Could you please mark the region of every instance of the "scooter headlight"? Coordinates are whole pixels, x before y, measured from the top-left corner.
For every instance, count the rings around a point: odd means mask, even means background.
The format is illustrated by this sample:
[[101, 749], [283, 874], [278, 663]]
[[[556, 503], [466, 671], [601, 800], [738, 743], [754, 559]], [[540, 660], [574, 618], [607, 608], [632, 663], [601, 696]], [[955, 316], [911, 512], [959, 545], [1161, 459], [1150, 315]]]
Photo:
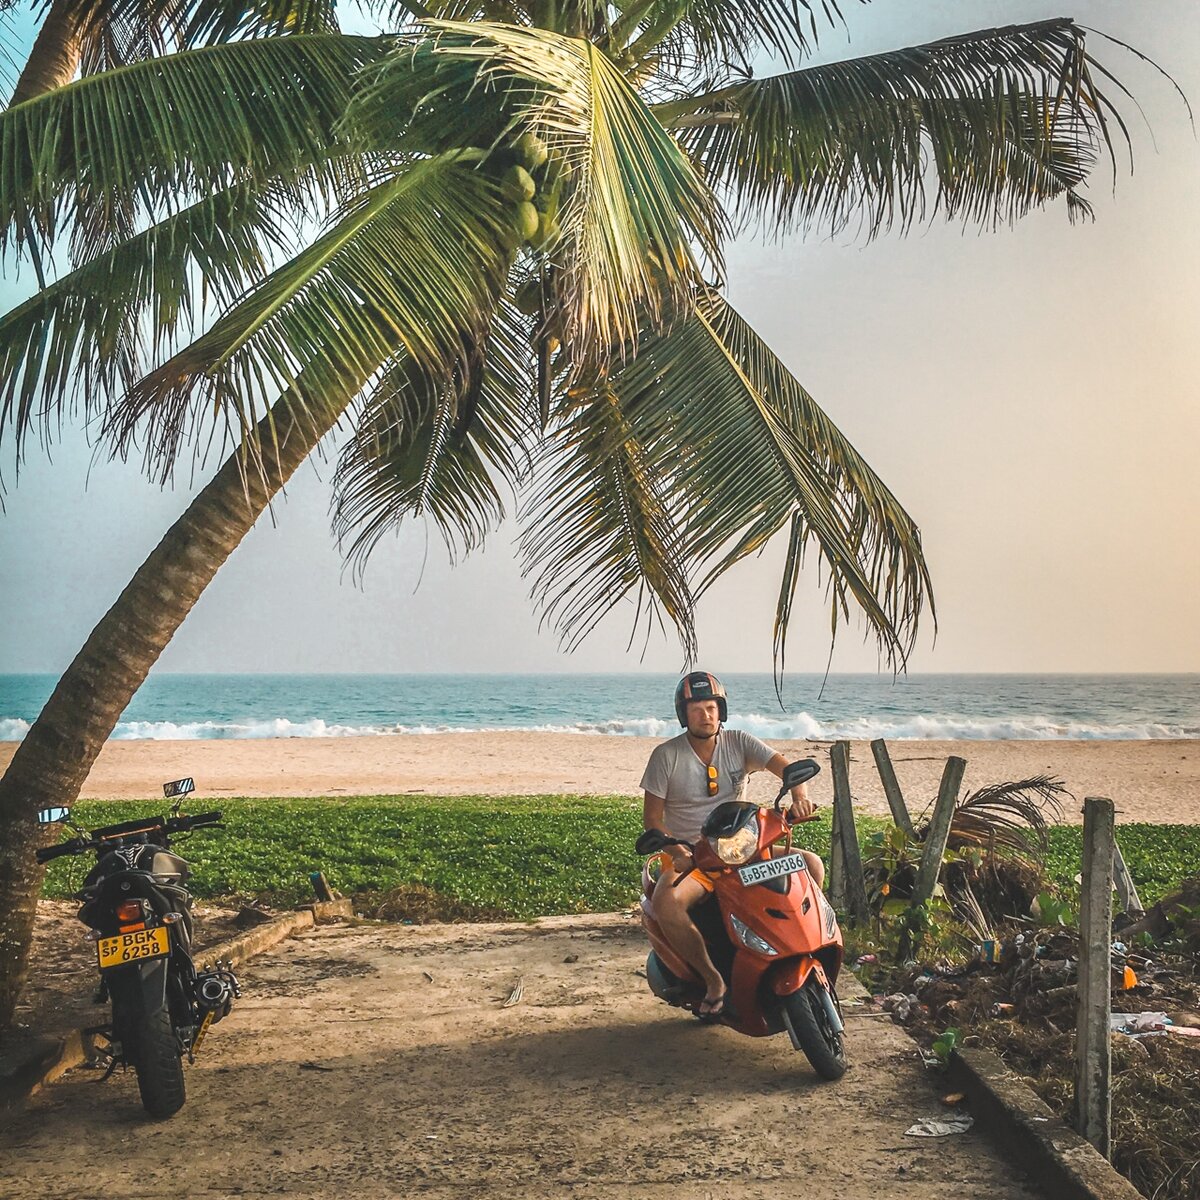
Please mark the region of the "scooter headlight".
[[777, 956], [779, 951], [762, 937], [734, 915], [730, 913], [730, 921], [734, 931], [738, 938], [747, 948], [768, 956]]
[[758, 848], [758, 822], [754, 821], [744, 826], [733, 834], [725, 837], [709, 837], [708, 840], [713, 850], [722, 861], [731, 865], [740, 865], [748, 862]]

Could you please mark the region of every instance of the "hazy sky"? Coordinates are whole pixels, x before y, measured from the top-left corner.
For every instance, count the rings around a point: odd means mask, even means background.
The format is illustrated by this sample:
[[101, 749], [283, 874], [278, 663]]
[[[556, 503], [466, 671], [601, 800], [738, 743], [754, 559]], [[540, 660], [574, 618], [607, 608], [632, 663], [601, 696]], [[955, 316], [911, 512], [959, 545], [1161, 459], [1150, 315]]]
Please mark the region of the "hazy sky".
[[[1200, 146], [1170, 85], [1127, 53], [1094, 37], [1089, 48], [1136, 93], [1154, 133], [1126, 102], [1137, 157], [1133, 176], [1098, 174], [1089, 192], [1098, 220], [1072, 228], [1061, 205], [991, 235], [940, 223], [865, 245], [849, 237], [734, 244], [727, 255], [731, 297], [897, 494], [922, 528], [940, 615], [936, 645], [929, 623], [909, 666], [916, 671], [1200, 671], [1200, 397], [1196, 380], [1200, 304]], [[511, 522], [479, 554], [451, 571], [439, 539], [416, 525], [376, 550], [361, 589], [346, 576], [328, 531], [329, 465], [307, 466], [220, 573], [162, 658], [159, 669], [179, 671], [675, 670], [682, 656], [672, 634], [626, 652], [632, 611], [618, 611], [573, 657], [560, 654], [554, 634], [539, 631], [511, 549]], [[165, 493], [143, 482], [132, 465], [94, 464], [80, 435], [70, 436], [49, 461], [33, 454], [0, 515], [0, 672], [59, 672], [189, 498], [186, 478]], [[978, 0], [875, 0], [868, 7], [846, 4], [850, 36], [829, 34], [823, 57], [868, 53], [994, 25], [1067, 15], [1133, 44], [1165, 66], [1200, 108], [1200, 7], [1191, 0], [983, 3]], [[700, 611], [701, 662], [717, 670], [767, 670], [781, 547], [731, 572]], [[828, 654], [828, 620], [814, 568], [804, 582], [788, 650], [791, 669], [820, 670]], [[876, 654], [853, 625], [838, 638], [833, 670], [874, 670]], [[24, 288], [19, 282], [1, 292], [5, 308]]]

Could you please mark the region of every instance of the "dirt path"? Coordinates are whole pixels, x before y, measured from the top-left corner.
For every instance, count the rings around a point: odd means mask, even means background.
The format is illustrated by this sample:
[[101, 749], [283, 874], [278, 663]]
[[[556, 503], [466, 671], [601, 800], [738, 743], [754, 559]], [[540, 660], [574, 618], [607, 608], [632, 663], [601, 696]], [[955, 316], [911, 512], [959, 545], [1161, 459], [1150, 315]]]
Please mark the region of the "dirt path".
[[[849, 1047], [854, 1067], [839, 1084], [821, 1084], [783, 1037], [753, 1040], [685, 1018], [651, 998], [638, 974], [646, 953], [640, 933], [627, 917], [554, 918], [531, 926], [331, 927], [287, 943], [244, 970], [245, 996], [229, 1021], [217, 1028], [188, 1076], [189, 1106], [171, 1122], [151, 1124], [139, 1108], [132, 1075], [97, 1084], [94, 1073], [78, 1070], [40, 1094], [0, 1137], [0, 1193], [10, 1198], [245, 1197], [487, 1196], [749, 1200], [802, 1193], [851, 1200], [1017, 1199], [1038, 1195], [976, 1132], [934, 1141], [905, 1137], [911, 1122], [938, 1109], [937, 1094], [906, 1035], [880, 1017], [850, 1017]], [[521, 1002], [501, 1007], [519, 978], [524, 982]]]

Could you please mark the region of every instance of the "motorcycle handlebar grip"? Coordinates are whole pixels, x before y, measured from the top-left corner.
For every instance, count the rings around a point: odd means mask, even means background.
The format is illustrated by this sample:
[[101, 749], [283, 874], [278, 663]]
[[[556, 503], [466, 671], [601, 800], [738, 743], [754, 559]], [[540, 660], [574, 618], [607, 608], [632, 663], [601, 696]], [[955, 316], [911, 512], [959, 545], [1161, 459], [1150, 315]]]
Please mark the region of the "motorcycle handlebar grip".
[[186, 822], [189, 827], [195, 827], [201, 825], [213, 824], [221, 820], [223, 815], [222, 811], [210, 811], [185, 818]]
[[76, 839], [48, 847], [41, 848], [36, 851], [36, 860], [40, 863], [45, 863], [59, 857], [82, 852], [82, 847]]

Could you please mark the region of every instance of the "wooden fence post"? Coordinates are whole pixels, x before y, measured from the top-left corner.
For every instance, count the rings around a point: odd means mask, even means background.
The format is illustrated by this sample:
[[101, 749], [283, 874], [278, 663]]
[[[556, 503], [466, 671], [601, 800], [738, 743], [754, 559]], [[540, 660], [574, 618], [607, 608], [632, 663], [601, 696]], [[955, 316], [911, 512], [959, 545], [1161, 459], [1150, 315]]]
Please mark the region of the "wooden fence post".
[[871, 748], [882, 783], [892, 816], [893, 823], [910, 838], [915, 837], [915, 831], [902, 794], [884, 739], [877, 739], [871, 742]]
[[838, 839], [841, 845], [841, 859], [843, 871], [842, 890], [846, 908], [857, 923], [864, 924], [869, 920], [869, 914], [860, 851], [853, 812], [849, 776], [850, 742], [838, 741], [831, 747], [830, 754], [833, 783], [835, 820]]
[[1114, 849], [1114, 804], [1109, 798], [1085, 798], [1080, 923], [1080, 950], [1076, 1039], [1075, 1120], [1076, 1130], [1106, 1158], [1110, 1158], [1111, 1118], [1111, 931]]
[[966, 765], [966, 760], [952, 755], [947, 760], [943, 773], [935, 806], [932, 821], [926, 836], [916, 883], [912, 896], [913, 905], [928, 902], [931, 898], [939, 878], [941, 865], [946, 846], [955, 805]]

